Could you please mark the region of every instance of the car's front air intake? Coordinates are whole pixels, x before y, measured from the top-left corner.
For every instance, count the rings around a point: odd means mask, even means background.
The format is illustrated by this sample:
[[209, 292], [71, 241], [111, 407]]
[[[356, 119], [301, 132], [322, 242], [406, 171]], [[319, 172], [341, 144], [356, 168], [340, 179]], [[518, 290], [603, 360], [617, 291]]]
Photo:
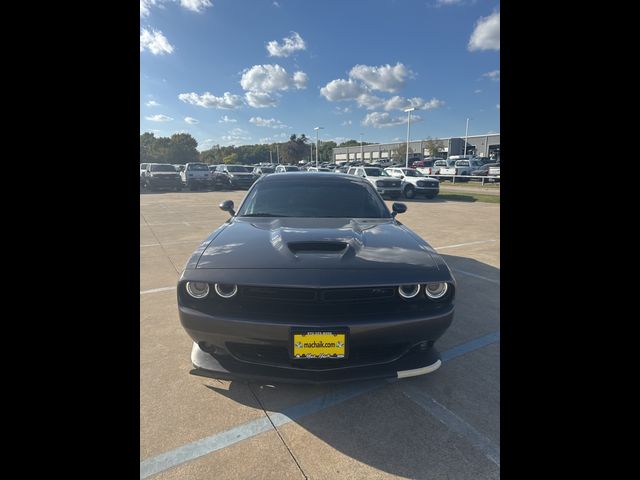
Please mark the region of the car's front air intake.
[[347, 243], [343, 242], [324, 242], [321, 241], [317, 242], [292, 242], [288, 243], [288, 248], [294, 253], [332, 252], [336, 253], [341, 252], [347, 247]]

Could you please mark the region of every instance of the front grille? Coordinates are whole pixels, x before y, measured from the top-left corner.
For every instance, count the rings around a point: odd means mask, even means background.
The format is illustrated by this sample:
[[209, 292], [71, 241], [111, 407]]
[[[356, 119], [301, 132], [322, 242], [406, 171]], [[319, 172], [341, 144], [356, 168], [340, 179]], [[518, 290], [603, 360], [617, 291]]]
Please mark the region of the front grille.
[[308, 323], [339, 324], [348, 321], [372, 321], [376, 319], [400, 316], [407, 317], [436, 314], [440, 311], [449, 308], [454, 295], [453, 287], [444, 299], [437, 301], [427, 299], [422, 290], [414, 299], [404, 299], [399, 296], [396, 286], [363, 287], [355, 288], [292, 288], [261, 286], [239, 286], [237, 295], [229, 299], [221, 299], [212, 291], [206, 298], [197, 300], [189, 296], [182, 283], [179, 289], [180, 303], [209, 315], [233, 317], [282, 323]]
[[227, 342], [226, 347], [233, 356], [242, 361], [257, 363], [265, 365], [288, 366], [305, 369], [316, 369], [347, 366], [355, 366], [365, 364], [388, 363], [403, 355], [409, 347], [409, 343], [365, 345], [349, 345], [349, 351], [346, 359], [311, 359], [303, 360], [291, 358], [288, 347], [280, 346]]
[[383, 180], [381, 180], [376, 182], [377, 186], [382, 187], [399, 187], [400, 185], [401, 184], [397, 181]]

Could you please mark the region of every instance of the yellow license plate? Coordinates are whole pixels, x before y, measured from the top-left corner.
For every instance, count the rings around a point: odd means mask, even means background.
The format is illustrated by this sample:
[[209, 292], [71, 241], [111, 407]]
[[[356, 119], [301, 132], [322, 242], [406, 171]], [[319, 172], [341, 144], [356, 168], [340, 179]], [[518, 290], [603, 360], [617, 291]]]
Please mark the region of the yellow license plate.
[[302, 332], [293, 334], [293, 356], [296, 358], [331, 358], [338, 359], [345, 358], [346, 346], [346, 334], [333, 332]]

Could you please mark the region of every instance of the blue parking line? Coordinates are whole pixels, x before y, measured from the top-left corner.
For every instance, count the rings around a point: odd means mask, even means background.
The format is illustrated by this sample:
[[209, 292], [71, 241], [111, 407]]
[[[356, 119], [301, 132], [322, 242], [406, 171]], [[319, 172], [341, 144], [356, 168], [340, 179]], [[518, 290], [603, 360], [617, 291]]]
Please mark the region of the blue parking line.
[[[374, 380], [346, 386], [337, 390], [296, 405], [287, 408], [280, 412], [238, 426], [231, 429], [196, 441], [140, 462], [140, 478], [144, 479], [161, 472], [268, 431], [272, 428], [271, 420], [275, 426], [280, 426], [339, 404], [389, 384], [383, 380]], [[501, 333], [497, 331], [453, 348], [442, 353], [441, 357], [444, 362], [498, 341]]]

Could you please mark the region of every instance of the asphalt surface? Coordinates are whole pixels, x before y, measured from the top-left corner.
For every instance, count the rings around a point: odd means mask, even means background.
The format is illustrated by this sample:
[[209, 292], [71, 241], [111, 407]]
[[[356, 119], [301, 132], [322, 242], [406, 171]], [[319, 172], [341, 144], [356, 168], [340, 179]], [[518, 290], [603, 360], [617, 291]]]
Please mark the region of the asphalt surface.
[[191, 342], [179, 323], [174, 286], [188, 257], [203, 238], [229, 217], [217, 207], [222, 200], [231, 199], [238, 205], [246, 192], [186, 192], [140, 193], [140, 359], [140, 478], [185, 479], [289, 479], [362, 478], [479, 479], [500, 478], [500, 321], [499, 204], [436, 200], [405, 200], [409, 210], [398, 218], [438, 250], [451, 267], [458, 282], [456, 312], [452, 326], [436, 344], [444, 359], [442, 367], [429, 375], [394, 381], [359, 382], [336, 386], [292, 386], [215, 380], [189, 375]]

